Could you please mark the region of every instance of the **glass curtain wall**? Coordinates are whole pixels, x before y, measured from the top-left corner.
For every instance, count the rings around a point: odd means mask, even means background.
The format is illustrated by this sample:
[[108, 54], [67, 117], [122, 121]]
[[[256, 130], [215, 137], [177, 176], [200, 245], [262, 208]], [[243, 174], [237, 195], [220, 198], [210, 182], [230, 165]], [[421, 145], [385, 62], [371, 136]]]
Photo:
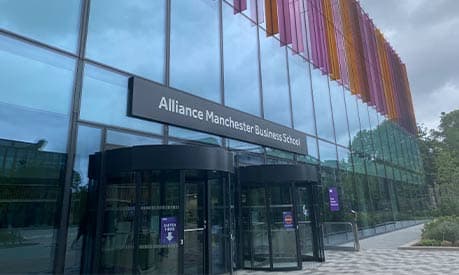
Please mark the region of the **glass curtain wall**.
[[63, 188], [67, 159], [67, 144], [75, 67], [75, 59], [0, 35], [0, 97], [0, 231], [0, 269], [12, 273], [47, 273], [52, 271], [53, 261], [53, 254], [57, 229], [60, 220], [61, 194]]
[[[427, 193], [422, 177], [422, 165], [417, 142], [394, 123], [359, 100], [348, 90], [329, 80], [298, 55], [293, 55], [289, 48], [280, 46], [276, 37], [266, 37], [263, 23], [258, 27], [249, 20], [252, 1], [248, 1], [248, 9], [241, 14], [233, 14], [232, 2], [204, 0], [191, 1], [141, 0], [117, 2], [106, 0], [89, 1], [69, 0], [64, 4], [56, 0], [46, 0], [29, 4], [29, 9], [23, 9], [23, 1], [1, 1], [0, 6], [0, 64], [7, 64], [1, 68], [0, 88], [8, 92], [0, 93], [0, 150], [1, 162], [0, 185], [2, 197], [0, 205], [2, 244], [0, 266], [3, 270], [23, 273], [52, 271], [55, 264], [53, 251], [62, 207], [69, 210], [69, 230], [56, 243], [63, 248], [62, 239], [67, 242], [65, 272], [78, 274], [84, 218], [84, 207], [87, 196], [87, 156], [100, 150], [137, 144], [186, 143], [225, 145], [232, 150], [237, 150], [247, 161], [276, 163], [299, 161], [318, 164], [320, 158], [324, 173], [324, 182], [336, 185], [343, 200], [343, 210], [352, 207], [360, 212], [360, 225], [367, 226], [389, 219], [388, 208], [397, 219], [411, 219], [426, 209]], [[299, 156], [233, 140], [223, 143], [220, 137], [127, 117], [128, 79], [133, 75], [176, 88], [307, 133], [308, 156]], [[70, 206], [61, 204], [64, 185], [71, 194]], [[12, 249], [31, 253], [11, 253]]]

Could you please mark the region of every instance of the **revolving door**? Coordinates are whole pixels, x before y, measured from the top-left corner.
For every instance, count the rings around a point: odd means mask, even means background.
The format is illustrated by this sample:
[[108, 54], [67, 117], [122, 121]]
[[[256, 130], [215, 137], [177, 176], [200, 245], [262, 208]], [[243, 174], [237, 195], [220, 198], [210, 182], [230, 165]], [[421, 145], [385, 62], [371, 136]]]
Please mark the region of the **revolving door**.
[[175, 274], [216, 274], [231, 273], [232, 269], [232, 208], [233, 200], [232, 195], [233, 158], [231, 154], [219, 148], [176, 145], [154, 145], [117, 149], [95, 154], [90, 159], [90, 189], [89, 218], [90, 222], [84, 243], [86, 247], [82, 262], [83, 270], [88, 273]]
[[321, 236], [319, 228], [319, 204], [314, 202], [318, 197], [318, 183], [317, 168], [303, 165], [260, 165], [239, 168], [239, 179], [241, 187], [241, 241], [240, 246], [242, 247], [241, 260], [243, 268], [266, 270], [288, 270], [301, 269], [303, 260], [320, 260], [323, 250], [320, 240]]

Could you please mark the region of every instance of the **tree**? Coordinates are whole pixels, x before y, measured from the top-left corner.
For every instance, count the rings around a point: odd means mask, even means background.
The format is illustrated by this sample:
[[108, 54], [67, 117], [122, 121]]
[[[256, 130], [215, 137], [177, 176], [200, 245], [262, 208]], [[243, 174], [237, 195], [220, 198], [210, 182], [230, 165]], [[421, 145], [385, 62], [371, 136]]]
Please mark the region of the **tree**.
[[459, 215], [459, 109], [448, 113], [441, 113], [441, 121], [438, 130], [428, 130], [419, 126], [419, 133], [418, 137], [420, 150], [427, 183], [433, 188], [438, 208], [441, 215]]
[[450, 150], [455, 155], [456, 159], [459, 157], [459, 109], [446, 114], [447, 113], [441, 112], [441, 121], [439, 126], [439, 130], [434, 134], [441, 139], [446, 149]]

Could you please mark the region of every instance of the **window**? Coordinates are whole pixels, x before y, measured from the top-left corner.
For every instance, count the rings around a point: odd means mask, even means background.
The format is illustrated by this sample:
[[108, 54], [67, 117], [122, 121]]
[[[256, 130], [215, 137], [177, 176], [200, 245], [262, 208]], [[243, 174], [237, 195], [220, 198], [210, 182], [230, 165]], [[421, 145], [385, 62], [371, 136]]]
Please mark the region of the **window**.
[[[0, 176], [0, 229], [7, 244], [1, 249], [10, 256], [0, 258], [0, 266], [12, 273], [51, 273], [55, 232], [60, 211], [59, 207], [62, 187], [64, 181], [67, 156], [66, 151], [68, 134], [70, 107], [73, 88], [75, 60], [0, 36], [0, 94]], [[30, 265], [23, 262], [34, 263]]]
[[226, 105], [257, 116], [261, 115], [260, 107], [261, 105], [260, 99], [259, 76], [257, 33], [257, 27], [252, 25], [249, 20], [242, 16], [233, 14], [233, 8], [223, 2], [223, 39], [224, 69], [224, 85], [225, 103]]
[[128, 78], [124, 76], [107, 71], [92, 65], [86, 64], [85, 69], [82, 93], [80, 119], [110, 125], [152, 133], [158, 134], [162, 134], [162, 124], [147, 121], [130, 117], [127, 116], [128, 88]]
[[87, 204], [86, 206], [88, 195], [88, 184], [89, 180], [88, 176], [89, 160], [90, 155], [100, 151], [101, 139], [102, 133], [101, 129], [79, 125], [78, 129], [78, 133], [75, 158], [72, 191], [72, 196], [69, 217], [69, 223], [66, 255], [65, 260], [65, 273], [79, 273], [80, 269], [83, 240], [84, 236], [78, 234], [86, 231], [85, 230], [87, 220], [85, 216]]
[[110, 0], [91, 1], [86, 52], [86, 57], [91, 59], [158, 82], [164, 82], [165, 53], [165, 28], [166, 0], [157, 0], [153, 1], [147, 0], [121, 1], [114, 2]]
[[288, 53], [290, 84], [292, 100], [293, 117], [294, 123], [294, 128], [307, 133], [315, 135], [315, 131], [313, 107], [309, 74], [309, 69], [308, 64], [302, 58], [297, 55], [293, 55], [291, 50], [289, 48]]
[[330, 94], [332, 103], [334, 123], [336, 135], [336, 140], [338, 144], [345, 146], [349, 146], [349, 135], [347, 117], [346, 108], [343, 90], [343, 87], [339, 85], [336, 81], [330, 81]]
[[290, 100], [288, 82], [288, 78], [286, 58], [286, 50], [280, 47], [277, 39], [265, 37], [264, 33], [261, 30], [260, 37], [261, 74], [262, 78], [263, 102], [264, 118], [291, 128], [291, 115]]
[[68, 0], [64, 1], [58, 0], [45, 0], [37, 1], [17, 0], [7, 1], [0, 1], [0, 28], [5, 29], [64, 50], [75, 53], [77, 51], [81, 11], [81, 0]]
[[316, 69], [311, 71], [312, 75], [313, 90], [314, 100], [314, 104], [316, 115], [316, 125], [319, 138], [320, 137], [328, 140], [334, 142], [335, 140], [333, 129], [332, 115], [330, 101], [329, 86], [328, 88], [327, 78], [323, 76], [319, 70]]
[[218, 1], [208, 0], [198, 0], [194, 1], [171, 1], [171, 27], [170, 56], [170, 85], [174, 87], [210, 100], [217, 102], [221, 102], [220, 83], [220, 46], [218, 12]]

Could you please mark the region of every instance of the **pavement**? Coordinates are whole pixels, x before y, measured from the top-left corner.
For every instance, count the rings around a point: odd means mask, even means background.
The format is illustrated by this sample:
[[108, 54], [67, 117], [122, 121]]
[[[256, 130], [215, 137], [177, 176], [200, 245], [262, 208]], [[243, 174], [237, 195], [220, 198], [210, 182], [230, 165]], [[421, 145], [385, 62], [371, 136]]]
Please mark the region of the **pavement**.
[[237, 275], [281, 274], [294, 275], [307, 274], [326, 275], [347, 274], [356, 274], [387, 275], [391, 274], [404, 275], [432, 275], [459, 274], [459, 251], [438, 251], [416, 250], [399, 250], [398, 248], [419, 239], [420, 239], [423, 224], [376, 236], [360, 240], [361, 248], [360, 252], [340, 251], [335, 251], [327, 250], [325, 253], [326, 257], [326, 261], [322, 263], [308, 262], [303, 262], [303, 270], [299, 271], [279, 272], [265, 272], [242, 270], [237, 271]]

